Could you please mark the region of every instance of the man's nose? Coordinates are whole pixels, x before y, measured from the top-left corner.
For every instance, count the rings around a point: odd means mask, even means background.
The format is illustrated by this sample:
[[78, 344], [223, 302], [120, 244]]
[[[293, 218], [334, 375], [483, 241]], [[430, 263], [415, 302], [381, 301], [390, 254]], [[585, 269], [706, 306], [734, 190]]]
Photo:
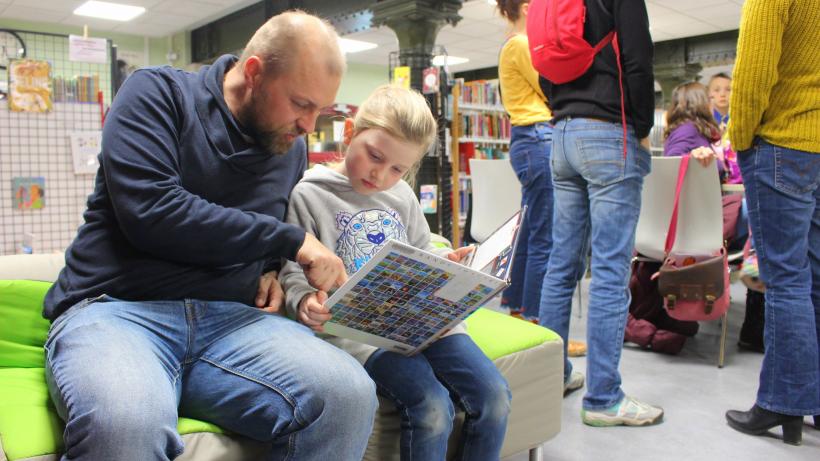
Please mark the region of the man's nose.
[[313, 111], [298, 118], [296, 124], [301, 133], [312, 133], [315, 129], [317, 119], [319, 115], [319, 110]]

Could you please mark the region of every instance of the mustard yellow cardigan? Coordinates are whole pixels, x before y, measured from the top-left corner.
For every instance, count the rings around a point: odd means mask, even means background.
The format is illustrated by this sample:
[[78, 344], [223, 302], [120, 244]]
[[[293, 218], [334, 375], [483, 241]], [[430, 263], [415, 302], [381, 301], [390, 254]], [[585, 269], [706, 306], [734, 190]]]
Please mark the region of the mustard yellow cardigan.
[[730, 102], [729, 138], [737, 152], [751, 147], [754, 137], [759, 136], [771, 144], [820, 154], [820, 0], [746, 0], [743, 7]]

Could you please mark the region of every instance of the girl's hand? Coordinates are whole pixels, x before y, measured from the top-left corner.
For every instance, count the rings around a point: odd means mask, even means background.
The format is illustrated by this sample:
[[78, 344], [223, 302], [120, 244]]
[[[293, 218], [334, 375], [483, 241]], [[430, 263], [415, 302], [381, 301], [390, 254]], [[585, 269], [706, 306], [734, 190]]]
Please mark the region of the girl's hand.
[[327, 293], [323, 291], [317, 291], [306, 295], [300, 300], [297, 316], [297, 320], [317, 332], [323, 332], [323, 324], [332, 318], [330, 311], [324, 305], [328, 297]]
[[459, 248], [447, 254], [447, 258], [455, 262], [459, 262], [463, 261], [466, 256], [473, 252], [475, 248], [472, 244], [468, 246]]
[[690, 153], [691, 157], [696, 160], [705, 167], [709, 166], [716, 157], [715, 153], [711, 147], [699, 147], [694, 149]]

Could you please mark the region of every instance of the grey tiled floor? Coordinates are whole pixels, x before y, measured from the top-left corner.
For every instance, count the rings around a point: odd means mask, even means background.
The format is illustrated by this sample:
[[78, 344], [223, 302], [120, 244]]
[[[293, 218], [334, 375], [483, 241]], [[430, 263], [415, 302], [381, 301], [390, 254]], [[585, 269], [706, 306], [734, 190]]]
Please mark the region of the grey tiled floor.
[[[542, 459], [546, 461], [577, 461], [594, 460], [617, 461], [652, 460], [683, 460], [687, 461], [718, 460], [765, 461], [776, 460], [820, 460], [820, 431], [804, 425], [803, 446], [795, 447], [782, 443], [780, 429], [773, 430], [770, 437], [756, 437], [740, 434], [727, 426], [724, 415], [726, 409], [748, 409], [754, 402], [762, 354], [740, 351], [736, 344], [745, 309], [745, 288], [739, 284], [733, 284], [725, 365], [722, 369], [716, 367], [720, 330], [719, 322], [702, 322], [700, 332], [688, 342], [680, 355], [670, 356], [644, 351], [626, 344], [623, 351], [620, 366], [625, 392], [649, 403], [657, 404], [665, 408], [665, 421], [658, 426], [639, 428], [618, 427], [606, 428], [593, 428], [580, 423], [580, 411], [583, 391], [576, 392], [564, 400], [561, 433], [542, 446]], [[577, 315], [577, 295], [574, 300], [570, 338], [584, 340], [586, 328], [586, 305], [581, 319]], [[525, 461], [530, 459], [525, 452], [505, 459], [503, 461]], [[575, 370], [585, 371], [585, 358], [578, 358], [573, 363]], [[589, 279], [583, 281], [583, 299], [586, 304]]]

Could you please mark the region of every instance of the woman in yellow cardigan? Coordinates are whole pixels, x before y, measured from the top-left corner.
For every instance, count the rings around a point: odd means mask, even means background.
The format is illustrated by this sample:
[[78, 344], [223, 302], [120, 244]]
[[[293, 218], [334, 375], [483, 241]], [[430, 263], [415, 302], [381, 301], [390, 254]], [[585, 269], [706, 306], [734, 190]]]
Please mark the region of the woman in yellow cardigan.
[[820, 409], [820, 246], [820, 84], [820, 0], [746, 0], [743, 9], [730, 105], [729, 137], [736, 148], [744, 181], [761, 278], [766, 284], [764, 355], [756, 403], [749, 411], [729, 410], [726, 415], [729, 425], [741, 432], [757, 435], [782, 425], [784, 442], [799, 445], [802, 439], [803, 415], [814, 415], [814, 424], [818, 429]]
[[[505, 297], [512, 309], [520, 309], [518, 315], [527, 320], [537, 321], [540, 306], [541, 290], [552, 245], [553, 191], [550, 163], [552, 128], [549, 122], [552, 116], [538, 81], [538, 75], [531, 62], [526, 31], [526, 25], [529, 0], [497, 0], [498, 12], [509, 22], [510, 30], [499, 57], [499, 76], [502, 102], [511, 119], [510, 161], [522, 186], [522, 205], [528, 205], [522, 236], [516, 252], [512, 287], [505, 292]], [[565, 392], [570, 392], [583, 386], [584, 378], [580, 372], [574, 372], [565, 379]], [[568, 353], [572, 356], [585, 355], [586, 344], [569, 340]]]

